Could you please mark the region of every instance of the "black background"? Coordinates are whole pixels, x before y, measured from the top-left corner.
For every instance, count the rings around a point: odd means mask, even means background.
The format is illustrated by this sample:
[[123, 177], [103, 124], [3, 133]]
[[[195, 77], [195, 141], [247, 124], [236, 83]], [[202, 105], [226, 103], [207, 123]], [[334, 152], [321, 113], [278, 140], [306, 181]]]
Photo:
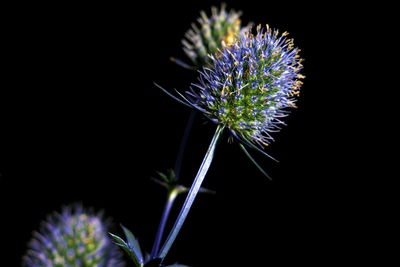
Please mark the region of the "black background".
[[[5, 9], [8, 14], [4, 24], [4, 77], [0, 95], [1, 122], [0, 161], [1, 219], [4, 224], [2, 242], [7, 244], [6, 254], [11, 266], [18, 266], [33, 231], [37, 229], [46, 215], [66, 204], [80, 202], [103, 212], [115, 222], [114, 233], [122, 234], [117, 224], [122, 223], [138, 237], [143, 250], [150, 251], [166, 195], [165, 190], [149, 180], [157, 173], [173, 167], [184, 128], [190, 111], [162, 93], [152, 82], [157, 82], [166, 88], [184, 91], [197, 77], [196, 73], [183, 69], [169, 61], [170, 55], [188, 61], [183, 52], [180, 41], [186, 31], [204, 9], [210, 15], [210, 6], [220, 4], [213, 1], [183, 2], [151, 2], [128, 5], [111, 4], [39, 6], [22, 5]], [[262, 3], [255, 1], [228, 2], [228, 7], [243, 11], [242, 23], [266, 24], [288, 32], [302, 52], [305, 79], [298, 106], [286, 120], [287, 126], [273, 136], [277, 139], [266, 151], [281, 161], [276, 163], [254, 152], [255, 157], [273, 178], [271, 182], [264, 178], [242, 152], [236, 142], [229, 143], [227, 131], [218, 145], [215, 157], [204, 183], [205, 187], [216, 190], [217, 195], [199, 195], [167, 259], [167, 263], [179, 262], [193, 266], [285, 266], [293, 263], [320, 264], [342, 262], [345, 257], [357, 255], [356, 248], [367, 239], [363, 234], [365, 229], [359, 218], [373, 201], [364, 199], [365, 176], [361, 177], [355, 164], [361, 138], [350, 129], [357, 128], [361, 111], [350, 104], [340, 91], [355, 88], [349, 83], [344, 87], [344, 79], [354, 68], [354, 62], [337, 66], [353, 47], [354, 32], [363, 22], [353, 15], [356, 9], [334, 2], [322, 5], [286, 2]], [[181, 183], [189, 187], [217, 126], [198, 115], [188, 145], [183, 164]], [[180, 196], [170, 218], [175, 217], [185, 197]]]

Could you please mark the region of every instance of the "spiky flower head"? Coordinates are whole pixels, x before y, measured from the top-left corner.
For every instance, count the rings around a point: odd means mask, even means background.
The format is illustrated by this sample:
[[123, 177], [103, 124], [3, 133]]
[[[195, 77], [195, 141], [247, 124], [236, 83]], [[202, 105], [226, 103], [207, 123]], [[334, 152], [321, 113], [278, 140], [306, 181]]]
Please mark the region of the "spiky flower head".
[[75, 206], [74, 208], [68, 207], [64, 208], [61, 213], [55, 213], [48, 217], [47, 221], [43, 222], [40, 232], [35, 232], [34, 237], [29, 244], [29, 249], [23, 259], [23, 266], [31, 267], [70, 266], [122, 267], [124, 264], [121, 259], [118, 249], [109, 239], [107, 230], [108, 224], [102, 221], [101, 214], [94, 215], [90, 212], [83, 210], [81, 206]]
[[287, 108], [295, 107], [295, 97], [299, 95], [299, 90], [302, 83], [300, 79], [305, 78], [299, 73], [302, 68], [301, 59], [299, 55], [299, 49], [294, 48], [293, 39], [286, 38], [287, 32], [280, 35], [277, 30], [273, 30], [267, 26], [265, 31], [258, 25], [256, 35], [248, 32], [241, 36], [233, 44], [225, 44], [221, 51], [213, 56], [213, 64], [209, 69], [205, 68], [200, 73], [199, 83], [194, 85], [188, 93], [191, 97], [189, 103], [202, 112], [213, 121], [230, 129], [234, 136], [246, 143], [256, 144], [260, 146], [267, 145], [272, 139], [270, 133], [280, 129], [279, 125], [284, 124], [280, 119], [288, 114]]
[[200, 12], [201, 16], [198, 20], [199, 26], [196, 26], [193, 22], [191, 30], [190, 28], [185, 35], [185, 39], [182, 40], [183, 48], [186, 54], [192, 61], [195, 66], [200, 67], [208, 65], [211, 61], [208, 56], [213, 54], [222, 47], [222, 42], [229, 44], [234, 42], [240, 32], [244, 32], [247, 28], [241, 28], [241, 22], [239, 18], [241, 16], [241, 12], [237, 12], [233, 10], [228, 11], [227, 13], [225, 4], [222, 4], [220, 10], [215, 7], [211, 8], [212, 17], [207, 17], [204, 11]]

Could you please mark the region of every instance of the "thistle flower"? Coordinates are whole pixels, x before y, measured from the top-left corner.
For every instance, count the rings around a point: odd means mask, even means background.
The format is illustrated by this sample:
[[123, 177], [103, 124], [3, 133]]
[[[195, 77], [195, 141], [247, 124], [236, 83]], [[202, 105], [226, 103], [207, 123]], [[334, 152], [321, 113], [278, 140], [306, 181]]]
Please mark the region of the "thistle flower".
[[188, 93], [189, 97], [186, 101], [193, 107], [202, 112], [211, 120], [228, 128], [235, 137], [244, 143], [256, 148], [266, 146], [273, 140], [270, 133], [278, 131], [284, 123], [281, 118], [287, 116], [288, 112], [287, 108], [295, 107], [296, 98], [299, 94], [299, 90], [302, 83], [300, 79], [305, 77], [299, 73], [302, 68], [301, 59], [299, 55], [299, 49], [293, 47], [293, 39], [286, 39], [287, 31], [280, 35], [277, 30], [273, 30], [267, 26], [265, 32], [259, 25], [255, 36], [249, 32], [240, 37], [232, 44], [225, 43], [220, 51], [211, 57], [213, 64], [210, 68], [204, 68], [200, 73], [199, 82], [192, 87]]
[[199, 12], [202, 17], [198, 18], [199, 27], [192, 23], [192, 28], [186, 32], [185, 37], [182, 41], [184, 51], [191, 60], [195, 66], [200, 67], [208, 65], [211, 61], [208, 55], [216, 53], [218, 49], [222, 48], [222, 42], [228, 44], [233, 43], [240, 33], [245, 31], [249, 27], [241, 28], [241, 22], [239, 18], [241, 16], [241, 12], [237, 12], [233, 10], [225, 11], [226, 5], [222, 3], [220, 11], [215, 7], [211, 8], [212, 17], [207, 17], [204, 11]]
[[[192, 90], [187, 92], [188, 98], [180, 94], [184, 101], [177, 98], [158, 85], [165, 93], [184, 104], [202, 112], [207, 117], [218, 125], [212, 140], [202, 162], [176, 221], [159, 253], [159, 257], [164, 258], [170, 249], [179, 232], [185, 220], [213, 159], [216, 145], [220, 136], [224, 129], [228, 128], [231, 132], [240, 142], [256, 149], [268, 156], [261, 148], [267, 145], [272, 139], [270, 132], [279, 130], [281, 124], [285, 124], [280, 119], [288, 114], [287, 108], [295, 106], [295, 98], [298, 94], [303, 76], [299, 73], [302, 67], [298, 49], [294, 47], [292, 39], [286, 39], [287, 33], [280, 35], [277, 30], [272, 31], [268, 26], [264, 32], [259, 25], [255, 36], [248, 31], [231, 44], [223, 44], [223, 48], [214, 55], [209, 57], [214, 61], [210, 68], [204, 67], [200, 73], [199, 84], [193, 84]], [[240, 145], [246, 154], [265, 176], [269, 177], [250, 155], [241, 143]]]
[[23, 266], [31, 267], [52, 266], [88, 266], [121, 267], [125, 264], [121, 261], [118, 249], [109, 239], [107, 235], [107, 224], [103, 222], [99, 214], [95, 215], [83, 210], [81, 206], [76, 206], [74, 210], [70, 207], [64, 208], [61, 214], [56, 213], [48, 217], [48, 220], [43, 223], [40, 232], [35, 232], [34, 237], [29, 244], [29, 249], [23, 259]]

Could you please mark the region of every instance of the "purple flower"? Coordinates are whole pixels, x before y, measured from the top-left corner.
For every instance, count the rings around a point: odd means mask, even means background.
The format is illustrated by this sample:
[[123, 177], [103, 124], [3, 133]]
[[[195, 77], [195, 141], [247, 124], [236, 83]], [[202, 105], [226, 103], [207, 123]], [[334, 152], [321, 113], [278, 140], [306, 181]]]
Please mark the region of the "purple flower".
[[26, 254], [23, 258], [23, 266], [33, 267], [52, 266], [92, 266], [115, 267], [120, 267], [124, 266], [117, 248], [110, 240], [107, 234], [108, 223], [103, 222], [100, 214], [94, 214], [88, 211], [83, 210], [81, 206], [76, 206], [73, 208], [69, 207], [65, 207], [61, 213], [54, 213], [43, 223], [40, 231], [34, 233], [34, 237], [29, 244], [29, 248]]
[[288, 109], [294, 107], [302, 83], [300, 80], [305, 77], [300, 74], [302, 60], [299, 55], [300, 50], [294, 47], [293, 40], [286, 38], [287, 33], [279, 34], [277, 30], [273, 30], [267, 26], [265, 30], [258, 26], [255, 36], [249, 31], [239, 37], [234, 43], [224, 44], [220, 52], [211, 56], [213, 63], [210, 67], [202, 70], [197, 84], [193, 84], [191, 91], [187, 92], [189, 96], [186, 100], [191, 106], [202, 112], [215, 123], [225, 125], [235, 137], [244, 143], [260, 147], [267, 146], [273, 139], [270, 133], [278, 131], [283, 123], [282, 118], [288, 115]]

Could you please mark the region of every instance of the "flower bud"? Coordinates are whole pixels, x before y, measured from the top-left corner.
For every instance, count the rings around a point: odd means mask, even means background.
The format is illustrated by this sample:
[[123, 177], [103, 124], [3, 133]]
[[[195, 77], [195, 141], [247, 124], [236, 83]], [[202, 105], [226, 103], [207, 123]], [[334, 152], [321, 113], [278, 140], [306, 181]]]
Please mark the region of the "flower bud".
[[184, 51], [188, 57], [192, 60], [193, 64], [198, 67], [207, 66], [211, 61], [208, 55], [214, 54], [217, 50], [222, 48], [223, 43], [228, 44], [233, 43], [241, 31], [245, 31], [245, 28], [241, 30], [241, 22], [239, 18], [242, 12], [235, 12], [233, 9], [228, 12], [224, 9], [227, 8], [222, 3], [220, 11], [215, 7], [211, 8], [212, 13], [211, 17], [207, 17], [204, 11], [200, 12], [201, 16], [198, 20], [199, 26], [192, 24], [192, 28], [186, 32], [185, 37], [182, 41]]

